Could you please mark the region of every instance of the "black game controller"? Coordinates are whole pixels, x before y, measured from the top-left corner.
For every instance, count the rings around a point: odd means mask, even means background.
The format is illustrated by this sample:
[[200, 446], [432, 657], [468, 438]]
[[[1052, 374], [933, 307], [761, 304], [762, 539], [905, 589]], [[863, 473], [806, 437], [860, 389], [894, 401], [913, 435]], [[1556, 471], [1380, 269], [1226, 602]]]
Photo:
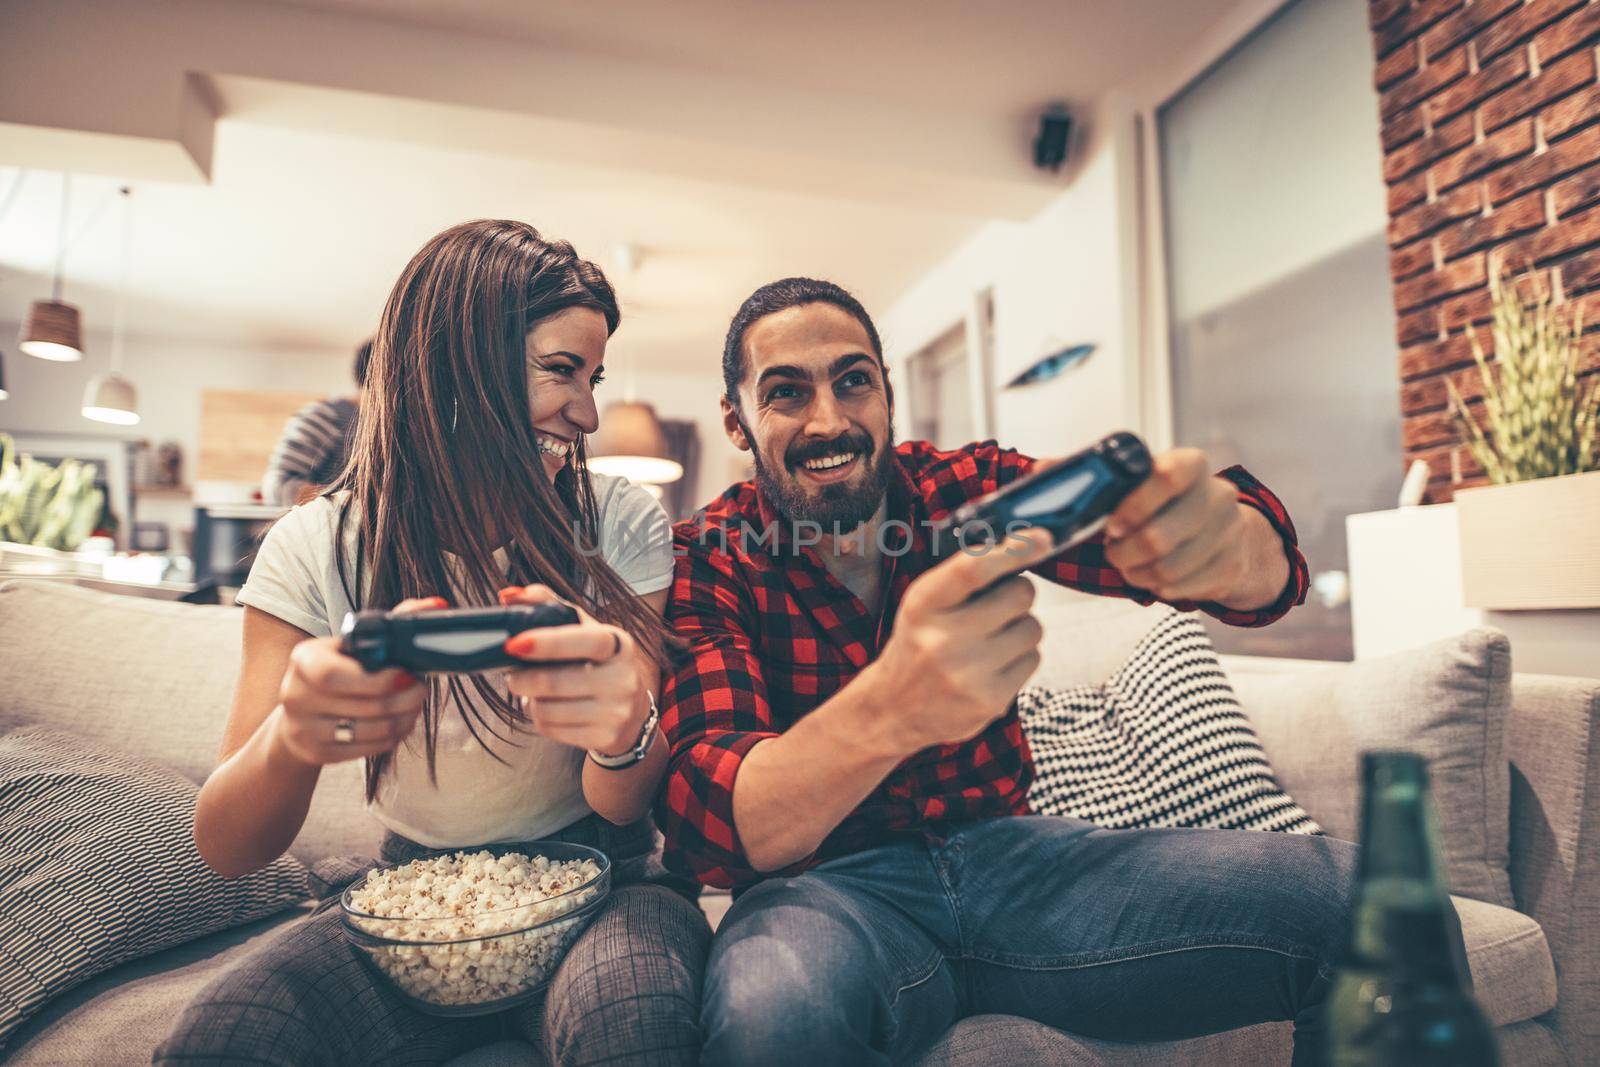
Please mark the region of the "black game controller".
[[935, 553], [943, 557], [957, 550], [980, 551], [1025, 527], [1043, 527], [1051, 532], [1057, 553], [1093, 536], [1122, 501], [1149, 476], [1153, 465], [1146, 445], [1133, 433], [1119, 432], [1107, 436], [1093, 446], [957, 509], [933, 531]]
[[369, 672], [397, 666], [415, 673], [473, 673], [528, 663], [505, 652], [503, 645], [511, 637], [526, 630], [579, 623], [578, 612], [566, 603], [545, 603], [401, 613], [372, 610], [348, 613], [341, 629], [341, 652], [356, 659]]

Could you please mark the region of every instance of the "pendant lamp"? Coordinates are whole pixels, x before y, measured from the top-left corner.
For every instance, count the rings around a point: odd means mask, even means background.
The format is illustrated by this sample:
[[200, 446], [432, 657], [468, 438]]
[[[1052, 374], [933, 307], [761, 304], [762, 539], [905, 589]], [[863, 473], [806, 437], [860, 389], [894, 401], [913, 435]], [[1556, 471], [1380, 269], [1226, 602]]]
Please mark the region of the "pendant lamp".
[[23, 352], [42, 359], [61, 362], [79, 361], [83, 358], [80, 315], [76, 307], [62, 301], [64, 265], [66, 250], [70, 184], [70, 177], [63, 172], [57, 259], [51, 299], [35, 301], [30, 308], [21, 337], [20, 347]]
[[89, 380], [84, 395], [82, 414], [91, 420], [118, 425], [133, 425], [139, 422], [136, 390], [132, 382], [120, 374], [123, 356], [123, 343], [131, 222], [130, 188], [124, 186], [120, 191], [122, 202], [123, 228], [120, 257], [120, 275], [116, 301], [111, 354], [111, 368], [108, 373], [96, 375]]
[[683, 477], [683, 467], [671, 457], [664, 431], [652, 405], [630, 399], [609, 404], [601, 417], [598, 433], [591, 438], [586, 467], [600, 473], [625, 477], [636, 482], [652, 484], [670, 483]]

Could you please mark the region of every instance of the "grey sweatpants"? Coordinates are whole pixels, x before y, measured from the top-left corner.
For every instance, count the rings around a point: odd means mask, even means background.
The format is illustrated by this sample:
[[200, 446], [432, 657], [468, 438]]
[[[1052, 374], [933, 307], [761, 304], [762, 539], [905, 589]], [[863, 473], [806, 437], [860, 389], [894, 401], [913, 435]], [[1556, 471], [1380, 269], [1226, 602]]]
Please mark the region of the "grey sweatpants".
[[[532, 1041], [555, 1065], [676, 1065], [697, 1063], [701, 1043], [698, 1022], [702, 975], [711, 935], [705, 915], [683, 894], [656, 882], [660, 871], [649, 851], [655, 836], [648, 822], [617, 829], [593, 816], [553, 836], [602, 849], [613, 861], [613, 889], [605, 908], [570, 949], [542, 997], [498, 1015], [461, 1018], [436, 1017], [411, 1008], [354, 953], [341, 930], [337, 884], [312, 913], [213, 982], [187, 1006], [154, 1056], [154, 1063], [259, 1064], [283, 1067], [360, 1064], [434, 1064], [508, 1036]], [[384, 862], [399, 862], [434, 853], [392, 835], [383, 845]], [[352, 867], [343, 884], [366, 868]]]

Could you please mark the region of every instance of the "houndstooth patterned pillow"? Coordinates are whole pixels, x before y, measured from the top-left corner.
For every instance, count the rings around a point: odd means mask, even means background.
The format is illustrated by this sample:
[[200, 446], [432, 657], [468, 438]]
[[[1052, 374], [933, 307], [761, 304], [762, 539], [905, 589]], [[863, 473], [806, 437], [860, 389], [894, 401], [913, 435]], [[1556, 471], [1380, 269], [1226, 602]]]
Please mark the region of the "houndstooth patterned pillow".
[[32, 725], [0, 737], [0, 1055], [15, 1030], [52, 997], [117, 964], [281, 911], [307, 897], [306, 871], [297, 860], [286, 856], [251, 874], [227, 881], [210, 871], [198, 853], [191, 834], [197, 788], [182, 776], [74, 735]]
[[1144, 637], [1124, 665], [1104, 685], [1057, 690], [1029, 686], [1018, 693], [1017, 706], [1031, 748], [1036, 775], [1028, 796], [1036, 813], [1073, 816], [1110, 828], [1155, 827], [1203, 827], [1322, 834], [1322, 828], [1280, 788], [1255, 732], [1240, 707], [1202, 623], [1190, 614], [1169, 615]]

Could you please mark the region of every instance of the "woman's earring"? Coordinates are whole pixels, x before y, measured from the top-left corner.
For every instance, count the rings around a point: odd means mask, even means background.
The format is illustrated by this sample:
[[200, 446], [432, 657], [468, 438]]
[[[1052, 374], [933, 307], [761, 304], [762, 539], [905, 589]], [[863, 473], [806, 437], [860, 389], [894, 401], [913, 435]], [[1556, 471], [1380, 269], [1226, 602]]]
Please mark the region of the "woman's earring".
[[459, 415], [459, 398], [453, 400], [451, 431], [453, 433], [455, 432]]

